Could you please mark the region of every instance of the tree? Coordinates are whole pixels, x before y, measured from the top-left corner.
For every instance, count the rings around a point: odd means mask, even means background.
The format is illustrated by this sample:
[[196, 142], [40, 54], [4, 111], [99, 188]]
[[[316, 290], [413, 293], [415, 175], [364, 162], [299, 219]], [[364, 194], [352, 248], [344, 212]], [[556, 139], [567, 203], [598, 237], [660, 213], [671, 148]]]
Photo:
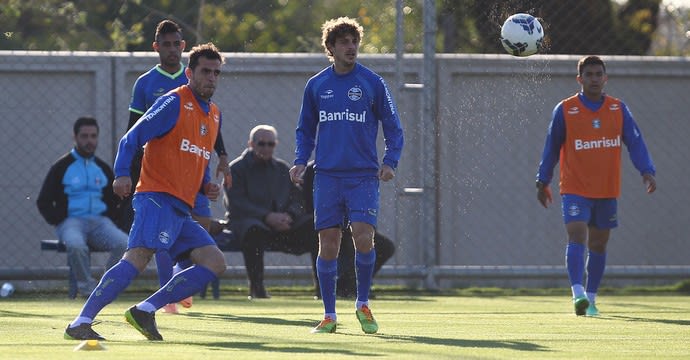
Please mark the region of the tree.
[[[91, 0], [64, 1], [56, 0], [9, 0], [0, 4], [0, 23], [5, 36], [0, 38], [0, 47], [4, 49], [58, 50], [143, 51], [150, 51], [156, 24], [164, 18], [170, 18], [182, 26], [185, 37], [190, 45], [200, 42], [213, 41], [222, 51], [283, 52], [321, 52], [320, 25], [329, 18], [340, 16], [356, 17], [365, 27], [366, 33], [362, 51], [366, 53], [385, 53], [394, 51], [395, 41], [395, 13], [394, 2], [387, 0], [365, 0], [358, 2], [304, 0], [300, 1], [276, 0], [199, 1], [191, 0], [124, 0], [103, 2]], [[421, 10], [415, 2], [406, 7], [406, 33], [411, 34], [406, 45], [407, 51], [419, 52], [422, 48], [418, 37], [421, 26]]]
[[[199, 42], [213, 41], [224, 52], [321, 52], [320, 25], [331, 17], [346, 16], [357, 18], [365, 28], [365, 37], [361, 51], [365, 53], [391, 53], [395, 51], [396, 13], [394, 0], [371, 0], [351, 1], [329, 0], [130, 0], [105, 1], [87, 0], [63, 1], [59, 0], [4, 0], [0, 5], [0, 49], [59, 50], [150, 51], [156, 24], [164, 18], [172, 19], [182, 26], [185, 38], [190, 46]], [[539, 17], [546, 30], [546, 52], [554, 54], [645, 54], [649, 52], [657, 25], [660, 0], [629, 0], [622, 5], [612, 0], [442, 0], [437, 2], [439, 51], [455, 53], [504, 53], [499, 40], [501, 25], [508, 16], [517, 12], [526, 12]], [[404, 15], [404, 51], [408, 53], [422, 52], [423, 20], [422, 1], [406, 0]]]
[[[611, 0], [562, 0], [558, 1], [542, 0], [462, 0], [458, 1], [444, 0], [441, 5], [441, 24], [455, 22], [456, 27], [442, 26], [445, 46], [443, 52], [503, 53], [499, 40], [501, 25], [506, 18], [512, 14], [519, 12], [529, 13], [539, 18], [545, 29], [546, 37], [546, 52], [552, 54], [646, 54], [650, 48], [652, 36], [657, 26], [656, 20], [661, 0], [630, 0], [622, 6]], [[463, 37], [460, 32], [469, 34]]]

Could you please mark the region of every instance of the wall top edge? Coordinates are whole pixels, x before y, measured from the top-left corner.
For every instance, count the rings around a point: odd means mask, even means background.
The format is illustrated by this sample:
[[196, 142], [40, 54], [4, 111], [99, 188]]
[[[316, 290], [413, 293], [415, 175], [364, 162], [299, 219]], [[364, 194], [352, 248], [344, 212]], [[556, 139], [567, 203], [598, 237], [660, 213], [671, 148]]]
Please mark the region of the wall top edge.
[[[91, 57], [96, 56], [119, 57], [157, 57], [157, 53], [151, 51], [141, 52], [111, 52], [89, 51], [40, 51], [18, 50], [0, 50], [0, 56], [47, 56], [70, 57], [78, 56]], [[506, 54], [472, 54], [436, 53], [436, 60], [450, 59], [483, 60], [500, 60], [513, 59], [517, 61], [533, 61], [556, 60], [570, 61], [578, 59], [586, 55], [538, 54], [528, 57], [516, 57]], [[235, 58], [267, 59], [284, 58], [325, 58], [324, 53], [292, 53], [288, 52], [274, 53], [223, 52], [223, 56]], [[619, 55], [600, 55], [606, 61], [629, 61], [652, 62], [690, 62], [690, 56], [641, 56]], [[370, 59], [388, 59], [395, 58], [396, 54], [368, 54], [360, 53], [358, 57]], [[403, 58], [410, 59], [423, 59], [424, 54], [418, 53], [403, 54]], [[185, 52], [182, 57], [189, 53]]]

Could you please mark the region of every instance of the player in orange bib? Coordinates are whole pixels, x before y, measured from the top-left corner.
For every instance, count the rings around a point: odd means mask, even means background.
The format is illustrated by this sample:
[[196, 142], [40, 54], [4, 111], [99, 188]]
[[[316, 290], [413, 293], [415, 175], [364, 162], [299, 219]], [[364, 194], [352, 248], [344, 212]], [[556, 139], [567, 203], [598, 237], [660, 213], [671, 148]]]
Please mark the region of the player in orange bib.
[[[552, 180], [554, 167], [560, 160], [560, 191], [562, 199], [562, 213], [568, 236], [566, 251], [566, 264], [573, 296], [573, 302], [576, 315], [598, 316], [599, 312], [595, 304], [596, 296], [606, 266], [606, 249], [611, 229], [617, 227], [617, 199], [620, 194], [621, 153], [622, 145], [626, 146], [633, 164], [640, 173], [647, 192], [652, 194], [656, 189], [655, 168], [639, 129], [626, 105], [620, 100], [602, 92], [608, 79], [604, 62], [598, 56], [587, 56], [579, 60], [577, 80], [581, 87], [580, 92], [560, 102], [554, 109], [537, 175], [537, 199], [546, 208], [552, 201], [552, 194], [549, 186]], [[582, 285], [586, 269], [586, 288]], [[588, 248], [587, 260], [584, 254]]]
[[221, 113], [211, 98], [216, 88], [224, 58], [212, 43], [195, 46], [190, 53], [189, 67], [185, 70], [189, 80], [187, 84], [160, 96], [141, 118], [121, 139], [115, 162], [115, 178], [112, 190], [121, 197], [131, 196], [130, 167], [136, 151], [145, 145], [141, 173], [132, 202], [135, 211], [133, 224], [129, 234], [128, 247], [122, 259], [105, 273], [76, 318], [65, 330], [64, 338], [77, 340], [104, 339], [91, 328], [94, 318], [104, 307], [115, 299], [147, 265], [156, 251], [165, 250], [176, 260], [190, 259], [194, 265], [176, 274], [157, 291], [125, 312], [125, 319], [149, 340], [163, 340], [155, 322], [155, 311], [170, 303], [176, 303], [199, 291], [225, 271], [226, 266], [224, 256], [208, 232], [190, 216], [197, 192], [201, 191], [212, 201], [220, 195], [220, 185], [210, 182], [209, 160], [221, 123]]

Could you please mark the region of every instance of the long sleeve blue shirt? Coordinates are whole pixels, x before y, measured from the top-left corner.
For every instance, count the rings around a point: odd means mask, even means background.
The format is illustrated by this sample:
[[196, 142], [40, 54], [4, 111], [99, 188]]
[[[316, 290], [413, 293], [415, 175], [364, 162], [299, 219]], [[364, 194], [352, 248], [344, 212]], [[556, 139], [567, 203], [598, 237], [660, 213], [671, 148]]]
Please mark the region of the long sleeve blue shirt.
[[356, 64], [354, 69], [346, 74], [337, 74], [331, 65], [309, 79], [305, 87], [302, 106], [296, 133], [296, 157], [294, 164], [306, 164], [315, 148], [315, 168], [330, 175], [347, 177], [376, 174], [379, 168], [379, 162], [376, 145], [379, 123], [381, 123], [384, 136], [385, 150], [382, 162], [394, 169], [398, 166], [404, 141], [402, 127], [395, 104], [384, 80], [377, 74], [360, 64]]

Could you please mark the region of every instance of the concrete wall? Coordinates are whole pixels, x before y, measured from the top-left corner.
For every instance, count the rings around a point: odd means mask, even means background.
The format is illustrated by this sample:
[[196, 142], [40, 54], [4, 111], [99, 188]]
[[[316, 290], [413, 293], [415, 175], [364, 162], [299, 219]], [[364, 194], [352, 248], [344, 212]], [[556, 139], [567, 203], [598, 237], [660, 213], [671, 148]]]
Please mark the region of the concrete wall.
[[[382, 185], [380, 229], [398, 243], [397, 254], [388, 264], [398, 266], [396, 272], [421, 267], [428, 261], [423, 254], [431, 254], [440, 266], [563, 266], [565, 238], [558, 197], [551, 208], [544, 210], [535, 199], [534, 179], [552, 109], [559, 100], [576, 92], [576, 56], [536, 56], [525, 59], [492, 55], [437, 55], [437, 154], [422, 154], [422, 131], [429, 127], [421, 122], [421, 92], [401, 89], [395, 82], [395, 58], [388, 56], [361, 56], [361, 62], [384, 76], [396, 98], [406, 134], [406, 145], [395, 181]], [[127, 126], [130, 90], [137, 76], [158, 62], [154, 53], [78, 53], [0, 52], [0, 84], [2, 103], [0, 110], [0, 142], [4, 151], [0, 163], [3, 172], [0, 196], [0, 269], [52, 269], [65, 263], [64, 255], [39, 252], [39, 239], [54, 237], [53, 229], [42, 220], [34, 202], [49, 165], [72, 146], [71, 124], [79, 115], [93, 114], [102, 125], [98, 156], [112, 162], [118, 140]], [[684, 186], [688, 178], [688, 155], [690, 67], [687, 58], [608, 57], [609, 93], [626, 101], [642, 130], [657, 167], [659, 191], [651, 196], [644, 193], [640, 178], [624, 152], [623, 195], [619, 203], [620, 227], [613, 232], [608, 260], [611, 265], [657, 266], [688, 265], [689, 246], [685, 230], [690, 219], [685, 207], [690, 197]], [[250, 128], [266, 122], [277, 126], [280, 141], [275, 155], [291, 162], [293, 158], [295, 128], [305, 80], [328, 64], [322, 54], [227, 54], [227, 63], [214, 99], [224, 113], [223, 137], [231, 159], [245, 148]], [[421, 211], [422, 196], [437, 196], [436, 234], [422, 234]], [[437, 185], [416, 196], [403, 190], [421, 186], [423, 163], [435, 158]], [[421, 82], [422, 59], [417, 55], [410, 55], [403, 61], [404, 82]], [[307, 265], [307, 258], [270, 253], [267, 265]], [[228, 254], [229, 264], [242, 265], [240, 254]], [[214, 216], [223, 216], [221, 203], [214, 206]]]

